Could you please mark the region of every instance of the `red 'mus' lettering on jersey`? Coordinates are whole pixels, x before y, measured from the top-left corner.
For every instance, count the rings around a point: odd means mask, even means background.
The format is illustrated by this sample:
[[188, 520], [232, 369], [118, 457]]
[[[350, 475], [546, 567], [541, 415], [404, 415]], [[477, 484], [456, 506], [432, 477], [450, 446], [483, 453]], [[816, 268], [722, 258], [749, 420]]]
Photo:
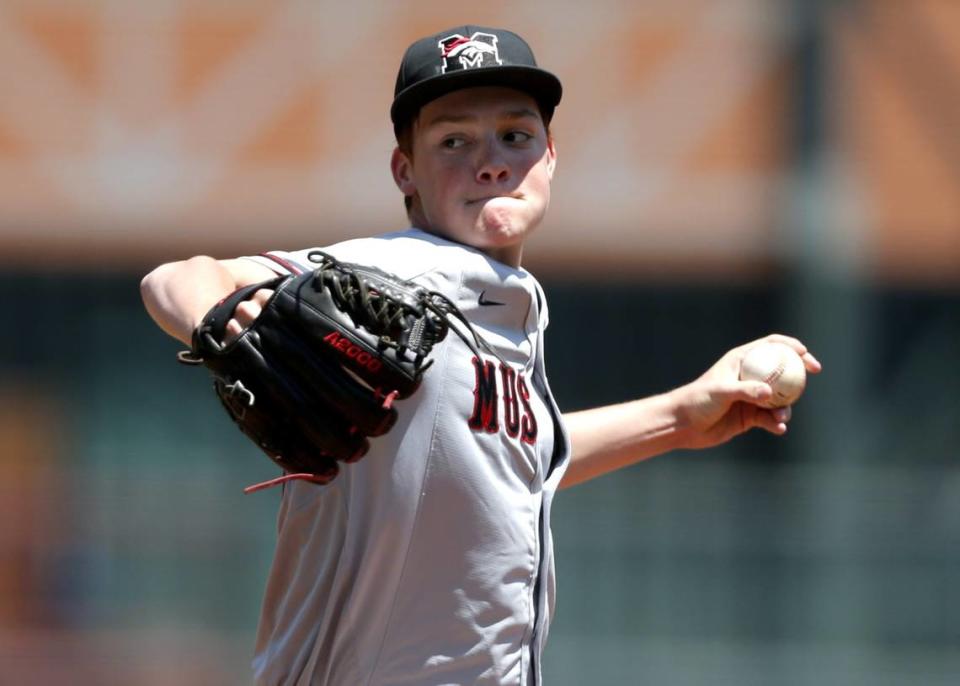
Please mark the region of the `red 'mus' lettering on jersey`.
[[492, 434], [499, 430], [497, 407], [498, 401], [498, 394], [495, 368], [492, 362], [485, 362], [474, 356], [472, 360], [476, 375], [476, 380], [474, 392], [474, 408], [468, 423], [471, 429], [478, 431], [482, 430]]
[[537, 423], [530, 401], [530, 394], [524, 375], [508, 365], [501, 363], [499, 380], [494, 363], [473, 357], [472, 361], [476, 376], [473, 411], [468, 421], [470, 428], [476, 431], [497, 432], [502, 428], [499, 420], [502, 397], [503, 428], [508, 437], [530, 444], [535, 444], [537, 436]]
[[518, 391], [524, 410], [524, 415], [521, 422], [522, 426], [521, 440], [529, 444], [535, 444], [537, 435], [537, 424], [536, 419], [529, 402], [530, 394], [524, 378], [521, 373], [518, 377]]
[[520, 428], [519, 407], [516, 385], [516, 379], [517, 375], [514, 369], [505, 364], [501, 363], [500, 367], [503, 392], [504, 423], [507, 434], [512, 438], [517, 438]]

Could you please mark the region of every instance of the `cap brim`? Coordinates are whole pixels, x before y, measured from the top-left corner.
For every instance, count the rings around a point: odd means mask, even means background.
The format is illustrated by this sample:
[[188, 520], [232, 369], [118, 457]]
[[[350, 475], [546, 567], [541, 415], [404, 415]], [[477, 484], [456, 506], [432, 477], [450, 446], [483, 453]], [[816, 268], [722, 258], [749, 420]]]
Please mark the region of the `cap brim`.
[[537, 101], [541, 108], [546, 123], [548, 123], [562, 96], [562, 87], [558, 78], [548, 71], [536, 67], [520, 66], [497, 66], [497, 67], [462, 70], [436, 76], [415, 84], [398, 93], [391, 107], [391, 118], [396, 128], [411, 119], [424, 105], [448, 93], [465, 88], [488, 86], [497, 86], [511, 88], [527, 93]]

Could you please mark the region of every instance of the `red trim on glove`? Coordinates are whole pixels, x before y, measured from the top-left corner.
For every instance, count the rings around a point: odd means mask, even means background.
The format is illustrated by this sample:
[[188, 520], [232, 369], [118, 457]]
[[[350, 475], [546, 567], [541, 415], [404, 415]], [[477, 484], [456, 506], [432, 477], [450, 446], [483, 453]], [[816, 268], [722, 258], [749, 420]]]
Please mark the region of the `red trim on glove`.
[[329, 483], [331, 479], [318, 476], [314, 474], [306, 473], [296, 473], [294, 474], [286, 474], [280, 477], [249, 486], [244, 489], [244, 493], [248, 494], [283, 484], [290, 481], [297, 480], [302, 480], [321, 485]]

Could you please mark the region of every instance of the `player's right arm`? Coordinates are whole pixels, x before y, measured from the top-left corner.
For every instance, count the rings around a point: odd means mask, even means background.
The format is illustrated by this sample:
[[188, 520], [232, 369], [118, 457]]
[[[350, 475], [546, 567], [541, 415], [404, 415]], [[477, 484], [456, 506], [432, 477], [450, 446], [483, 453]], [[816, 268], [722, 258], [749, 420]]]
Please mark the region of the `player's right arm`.
[[193, 331], [212, 306], [238, 288], [268, 280], [277, 275], [267, 267], [247, 259], [218, 260], [205, 256], [197, 256], [186, 260], [162, 264], [145, 276], [141, 282], [141, 293], [147, 312], [165, 332], [190, 346]]

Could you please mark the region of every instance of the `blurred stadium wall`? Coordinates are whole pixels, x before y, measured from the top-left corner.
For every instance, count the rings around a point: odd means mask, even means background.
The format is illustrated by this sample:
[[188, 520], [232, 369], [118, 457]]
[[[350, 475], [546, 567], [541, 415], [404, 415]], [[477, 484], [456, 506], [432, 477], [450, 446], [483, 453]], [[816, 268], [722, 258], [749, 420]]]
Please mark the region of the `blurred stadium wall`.
[[[801, 336], [824, 362], [784, 440], [752, 435], [709, 453], [667, 456], [565, 493], [558, 506], [559, 610], [547, 656], [549, 684], [955, 684], [960, 677], [960, 454], [960, 136], [960, 5], [952, 0], [724, 0], [491, 3], [487, 4], [234, 0], [5, 0], [0, 14], [0, 294], [9, 309], [0, 338], [0, 664], [3, 683], [245, 684], [254, 626], [272, 545], [276, 495], [241, 498], [239, 489], [269, 468], [233, 430], [202, 379], [172, 362], [177, 346], [151, 325], [139, 304], [137, 281], [154, 264], [203, 252], [219, 257], [326, 243], [403, 226], [402, 201], [387, 172], [392, 142], [388, 113], [398, 59], [412, 38], [462, 22], [510, 26], [531, 40], [541, 64], [561, 76], [566, 92], [553, 126], [560, 157], [550, 216], [526, 249], [525, 264], [541, 277], [551, 298], [550, 367], [555, 389], [568, 410], [660, 391], [694, 377], [728, 347], [775, 329]], [[597, 340], [608, 346], [603, 358], [585, 366], [582, 355]]]

